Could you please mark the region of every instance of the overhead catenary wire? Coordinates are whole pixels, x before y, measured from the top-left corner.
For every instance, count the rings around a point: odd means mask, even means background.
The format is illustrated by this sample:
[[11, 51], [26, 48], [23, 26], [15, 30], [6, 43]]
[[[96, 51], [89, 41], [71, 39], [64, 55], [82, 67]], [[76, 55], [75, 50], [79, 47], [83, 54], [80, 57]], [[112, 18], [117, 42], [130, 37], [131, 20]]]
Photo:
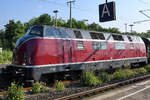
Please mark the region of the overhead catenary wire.
[[138, 0], [140, 3], [150, 6], [150, 3], [146, 2], [142, 0]]
[[[59, 3], [55, 1], [49, 0], [40, 0], [40, 1], [49, 3], [54, 4], [58, 6], [60, 6], [66, 8], [67, 7], [65, 3]], [[77, 7], [72, 7], [73, 9], [86, 12], [95, 14], [94, 11], [93, 11], [89, 9], [85, 9]], [[78, 4], [75, 5], [78, 6]]]

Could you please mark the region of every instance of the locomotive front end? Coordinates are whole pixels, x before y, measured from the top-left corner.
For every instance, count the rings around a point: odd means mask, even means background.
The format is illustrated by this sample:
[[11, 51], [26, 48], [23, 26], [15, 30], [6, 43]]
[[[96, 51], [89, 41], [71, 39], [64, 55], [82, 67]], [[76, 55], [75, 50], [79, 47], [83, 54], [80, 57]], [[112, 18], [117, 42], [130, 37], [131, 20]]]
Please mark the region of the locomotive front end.
[[43, 27], [41, 26], [34, 26], [30, 28], [25, 35], [17, 40], [16, 45], [14, 52], [13, 59], [13, 64], [16, 65], [26, 65], [24, 66], [34, 65], [36, 64], [35, 60], [37, 55], [39, 54], [37, 54], [38, 44], [41, 39], [42, 39], [43, 35]]
[[39, 46], [40, 42], [43, 38], [43, 26], [34, 26], [29, 29], [28, 30], [25, 35], [17, 40], [15, 49], [13, 53], [13, 61], [11, 65], [9, 67], [8, 65], [8, 69], [12, 72], [10, 73], [15, 73], [16, 75], [14, 76], [24, 76], [24, 78], [26, 81], [33, 80], [39, 80], [38, 74], [39, 75], [41, 74], [39, 73], [38, 72], [36, 66], [37, 65], [41, 62], [37, 60], [39, 59], [37, 58], [40, 58], [40, 54], [38, 54], [40, 51]]

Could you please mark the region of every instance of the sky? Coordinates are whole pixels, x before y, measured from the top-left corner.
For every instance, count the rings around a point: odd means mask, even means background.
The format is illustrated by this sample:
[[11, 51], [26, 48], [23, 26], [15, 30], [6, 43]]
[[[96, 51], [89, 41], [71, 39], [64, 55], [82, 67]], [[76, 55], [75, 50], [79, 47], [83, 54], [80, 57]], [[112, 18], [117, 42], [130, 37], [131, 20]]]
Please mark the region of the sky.
[[[126, 31], [125, 30], [125, 23], [127, 23], [127, 31], [129, 32], [131, 28], [128, 26], [131, 24], [133, 24], [133, 22], [145, 20], [150, 20], [150, 19], [139, 12], [141, 10], [145, 10], [150, 9], [150, 0], [108, 0], [108, 2], [114, 1], [116, 4], [116, 19], [115, 21], [103, 22], [104, 23], [99, 22], [99, 4], [101, 4], [105, 3], [105, 0], [76, 0], [76, 1], [72, 6], [72, 17], [76, 19], [77, 20], [81, 20], [85, 19], [89, 20], [85, 23], [88, 24], [89, 24], [93, 22], [99, 23], [98, 24], [105, 28], [110, 28], [114, 27], [119, 29], [122, 32]], [[27, 22], [32, 18], [40, 16], [42, 14], [47, 13], [51, 15], [51, 16], [55, 16], [53, 12], [53, 11], [57, 9], [59, 11], [58, 16], [60, 18], [67, 20], [69, 19], [69, 6], [66, 2], [70, 1], [68, 0], [1, 0], [0, 3], [0, 29], [4, 28], [4, 24], [5, 26], [9, 21], [10, 20], [14, 19], [16, 21], [21, 21], [22, 23]], [[148, 30], [150, 30], [150, 21], [146, 21], [148, 22], [137, 23], [139, 24], [134, 24], [133, 29], [134, 31], [141, 32], [145, 32]], [[147, 15], [150, 16], [150, 10], [143, 12]]]

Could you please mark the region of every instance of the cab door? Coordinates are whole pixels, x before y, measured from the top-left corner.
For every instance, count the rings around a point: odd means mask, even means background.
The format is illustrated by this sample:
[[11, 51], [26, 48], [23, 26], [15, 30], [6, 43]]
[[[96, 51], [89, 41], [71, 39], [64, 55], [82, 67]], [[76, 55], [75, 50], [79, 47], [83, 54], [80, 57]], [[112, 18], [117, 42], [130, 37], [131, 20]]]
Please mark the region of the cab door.
[[69, 63], [72, 62], [72, 47], [71, 40], [64, 40], [63, 43], [63, 58], [65, 63]]
[[72, 62], [73, 50], [73, 41], [68, 39], [64, 39], [66, 40], [62, 40], [62, 44], [61, 42], [62, 46], [62, 63], [71, 63]]

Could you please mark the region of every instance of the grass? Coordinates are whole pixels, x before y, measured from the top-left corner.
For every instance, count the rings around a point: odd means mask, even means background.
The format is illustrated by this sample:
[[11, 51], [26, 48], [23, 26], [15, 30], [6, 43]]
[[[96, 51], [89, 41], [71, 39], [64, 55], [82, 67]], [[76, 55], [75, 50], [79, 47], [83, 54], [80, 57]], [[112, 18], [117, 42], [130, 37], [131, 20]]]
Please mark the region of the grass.
[[120, 80], [121, 79], [125, 79], [136, 75], [137, 73], [136, 72], [131, 70], [132, 69], [121, 69], [113, 73], [113, 79]]
[[24, 100], [24, 90], [23, 86], [20, 86], [18, 85], [14, 82], [12, 82], [10, 87], [8, 89], [8, 93], [9, 91], [8, 95], [4, 95], [4, 100]]
[[1, 54], [0, 52], [0, 64], [10, 64], [12, 61], [12, 55], [13, 55], [12, 51], [7, 50], [3, 50]]
[[149, 73], [150, 71], [150, 65], [146, 65], [145, 68]]
[[49, 91], [49, 88], [42, 84], [38, 82], [37, 82], [33, 84], [32, 91], [33, 94], [37, 93], [41, 93], [44, 92]]
[[55, 86], [57, 91], [64, 91], [65, 90], [65, 86], [62, 82], [58, 81], [56, 81]]
[[137, 73], [138, 74], [143, 74], [147, 73], [147, 70], [144, 68], [139, 68], [135, 70]]
[[93, 71], [88, 71], [90, 72], [85, 72], [82, 77], [81, 79], [81, 83], [84, 85], [89, 86], [95, 86], [99, 84], [102, 84], [102, 81], [96, 76], [95, 75]]
[[100, 80], [103, 80], [101, 81], [106, 83], [111, 81], [111, 75], [110, 75], [105, 72], [103, 72], [99, 74], [98, 77]]

